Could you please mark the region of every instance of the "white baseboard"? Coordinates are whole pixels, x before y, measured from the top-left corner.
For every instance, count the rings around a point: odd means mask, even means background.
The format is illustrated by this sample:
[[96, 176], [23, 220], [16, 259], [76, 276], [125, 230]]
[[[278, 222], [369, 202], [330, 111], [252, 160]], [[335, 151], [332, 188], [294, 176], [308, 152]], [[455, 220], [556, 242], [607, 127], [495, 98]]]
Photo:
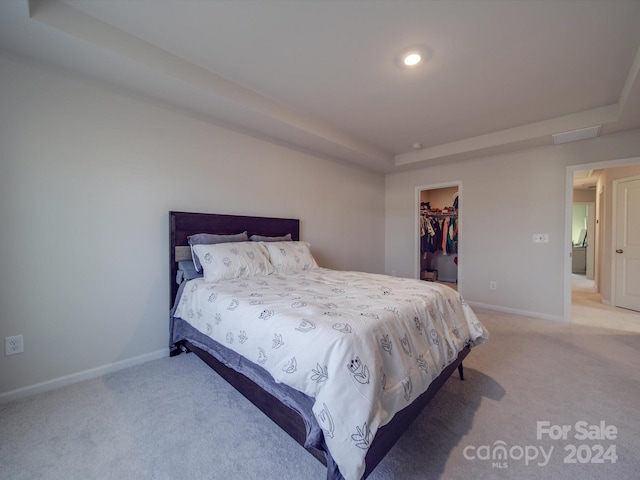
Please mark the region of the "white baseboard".
[[552, 315], [516, 309], [500, 306], [469, 301], [466, 302], [473, 308], [476, 308], [510, 314], [558, 322], [563, 323], [567, 323], [562, 316]]
[[169, 356], [169, 348], [157, 351], [90, 369], [68, 375], [47, 381], [39, 383], [0, 394], [0, 403], [4, 403], [25, 398], [29, 396], [50, 391], [66, 386], [86, 380], [96, 378], [106, 374], [111, 373], [148, 362]]

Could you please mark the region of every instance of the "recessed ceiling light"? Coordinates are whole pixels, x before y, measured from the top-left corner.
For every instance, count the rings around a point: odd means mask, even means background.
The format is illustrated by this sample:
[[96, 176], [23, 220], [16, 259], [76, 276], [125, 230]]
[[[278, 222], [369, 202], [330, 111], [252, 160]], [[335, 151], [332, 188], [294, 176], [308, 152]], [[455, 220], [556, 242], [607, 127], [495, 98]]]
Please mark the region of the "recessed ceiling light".
[[413, 52], [405, 55], [403, 59], [403, 64], [406, 66], [411, 67], [416, 65], [420, 63], [422, 59], [422, 57], [419, 53], [415, 52]]
[[396, 61], [399, 66], [405, 68], [414, 68], [417, 66], [422, 64], [430, 59], [430, 49], [425, 46], [416, 46], [404, 50], [396, 57]]

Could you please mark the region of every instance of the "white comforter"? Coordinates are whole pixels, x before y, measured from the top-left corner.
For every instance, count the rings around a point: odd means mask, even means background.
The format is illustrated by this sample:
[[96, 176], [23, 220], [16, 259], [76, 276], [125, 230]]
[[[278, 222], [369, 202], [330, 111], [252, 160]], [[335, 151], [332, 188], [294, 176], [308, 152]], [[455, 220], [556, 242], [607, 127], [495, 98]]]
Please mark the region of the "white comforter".
[[192, 324], [196, 329], [266, 369], [277, 382], [282, 382], [315, 398], [313, 411], [323, 431], [329, 450], [346, 480], [359, 480], [364, 472], [364, 458], [377, 430], [424, 391], [430, 383], [457, 355], [467, 344], [478, 345], [488, 339], [488, 333], [460, 295], [452, 289], [436, 283], [364, 273], [321, 269], [244, 278], [208, 283], [201, 279], [191, 280], [185, 288], [175, 314]]

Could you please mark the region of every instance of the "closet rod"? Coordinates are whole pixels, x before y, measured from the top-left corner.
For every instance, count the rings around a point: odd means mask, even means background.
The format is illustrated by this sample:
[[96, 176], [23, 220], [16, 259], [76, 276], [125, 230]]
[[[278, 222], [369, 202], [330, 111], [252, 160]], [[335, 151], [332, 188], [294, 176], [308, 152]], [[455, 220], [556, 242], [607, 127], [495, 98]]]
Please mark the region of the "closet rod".
[[421, 212], [422, 217], [423, 216], [432, 217], [453, 217], [458, 216], [458, 212], [446, 212], [448, 213], [442, 212]]

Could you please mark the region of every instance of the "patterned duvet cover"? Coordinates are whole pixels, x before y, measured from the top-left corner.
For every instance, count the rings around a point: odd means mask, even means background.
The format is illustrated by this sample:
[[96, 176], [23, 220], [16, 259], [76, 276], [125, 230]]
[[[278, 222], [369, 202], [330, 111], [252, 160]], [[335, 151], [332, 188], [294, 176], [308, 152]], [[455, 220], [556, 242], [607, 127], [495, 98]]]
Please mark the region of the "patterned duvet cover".
[[466, 345], [478, 345], [488, 339], [488, 333], [464, 300], [455, 290], [437, 283], [358, 272], [346, 272], [320, 268], [309, 270], [208, 282], [200, 278], [187, 282], [174, 315], [190, 323], [195, 329], [267, 370], [277, 382], [281, 382], [314, 398], [313, 412], [323, 432], [327, 446], [346, 480], [359, 480], [364, 472], [366, 454], [378, 428], [389, 422], [395, 414], [417, 398]]

